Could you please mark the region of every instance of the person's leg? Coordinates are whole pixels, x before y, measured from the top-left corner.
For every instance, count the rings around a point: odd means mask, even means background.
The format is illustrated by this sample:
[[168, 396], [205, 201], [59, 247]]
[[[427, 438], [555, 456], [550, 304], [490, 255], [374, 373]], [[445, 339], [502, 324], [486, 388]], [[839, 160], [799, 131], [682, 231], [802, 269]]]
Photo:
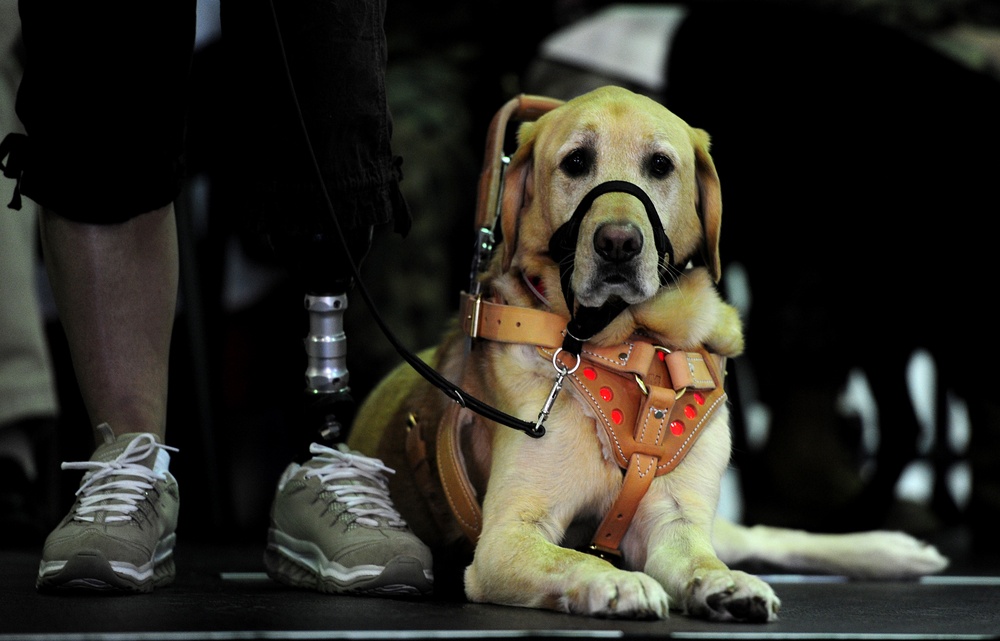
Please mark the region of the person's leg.
[[75, 222], [45, 210], [41, 218], [43, 249], [52, 289], [70, 348], [79, 387], [92, 424], [108, 423], [116, 435], [128, 432], [150, 432], [163, 440], [165, 429], [169, 350], [177, 294], [178, 272], [177, 236], [172, 204], [116, 225], [98, 225]]
[[46, 540], [37, 585], [42, 590], [75, 588], [145, 592], [170, 581], [174, 575], [172, 553], [178, 506], [177, 484], [166, 469], [169, 461], [164, 448], [169, 350], [176, 300], [178, 276], [177, 237], [172, 204], [116, 224], [104, 225], [75, 222], [47, 210], [41, 215], [41, 237], [52, 289], [68, 341], [79, 388], [95, 432], [97, 449], [90, 461], [63, 465], [86, 471], [77, 500], [69, 514]]
[[178, 283], [177, 237], [172, 203], [180, 192], [186, 94], [194, 37], [196, 6], [193, 0], [157, 0], [131, 5], [80, 5], [57, 0], [33, 0], [19, 3], [26, 63], [15, 106], [26, 135], [13, 134], [4, 140], [9, 153], [5, 175], [14, 178], [21, 195], [43, 207], [40, 229], [49, 276], [77, 379], [98, 446], [89, 460], [64, 463], [63, 468], [84, 471], [75, 504], [45, 540], [36, 585], [42, 591], [74, 589], [147, 592], [174, 579], [173, 551], [179, 501], [176, 479], [169, 473], [169, 448], [163, 442], [166, 420], [167, 370]]

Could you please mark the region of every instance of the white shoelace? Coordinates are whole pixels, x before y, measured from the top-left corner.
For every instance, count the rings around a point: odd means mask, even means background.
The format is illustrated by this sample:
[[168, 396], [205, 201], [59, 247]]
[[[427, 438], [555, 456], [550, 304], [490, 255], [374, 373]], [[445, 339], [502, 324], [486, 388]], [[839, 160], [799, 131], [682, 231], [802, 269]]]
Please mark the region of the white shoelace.
[[405, 527], [406, 523], [392, 505], [385, 474], [394, 474], [394, 470], [386, 466], [380, 460], [312, 443], [309, 449], [315, 460], [324, 463], [322, 467], [311, 469], [305, 473], [304, 478], [317, 477], [326, 491], [333, 493], [337, 502], [345, 506], [346, 511], [356, 517], [355, 522], [371, 527], [379, 527], [379, 519], [384, 519], [390, 527]]
[[72, 462], [63, 462], [61, 466], [63, 470], [76, 469], [87, 470], [76, 494], [81, 497], [73, 519], [94, 522], [96, 513], [106, 512], [105, 522], [128, 520], [133, 512], [139, 509], [138, 504], [146, 498], [146, 492], [154, 487], [152, 483], [164, 477], [141, 463], [155, 450], [177, 451], [177, 449], [158, 443], [152, 435], [144, 434], [133, 439], [119, 456], [109, 462], [94, 461]]

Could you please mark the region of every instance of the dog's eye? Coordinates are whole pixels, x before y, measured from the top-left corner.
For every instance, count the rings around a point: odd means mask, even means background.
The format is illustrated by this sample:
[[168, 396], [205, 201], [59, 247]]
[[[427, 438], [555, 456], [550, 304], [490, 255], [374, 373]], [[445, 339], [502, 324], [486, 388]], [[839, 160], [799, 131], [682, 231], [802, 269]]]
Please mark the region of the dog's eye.
[[560, 164], [560, 168], [568, 175], [572, 177], [578, 177], [587, 174], [590, 170], [593, 164], [593, 151], [586, 149], [580, 148], [572, 151], [564, 158]]
[[673, 162], [666, 156], [662, 154], [654, 154], [649, 158], [648, 165], [649, 173], [656, 178], [661, 178], [665, 177], [671, 173], [674, 167]]

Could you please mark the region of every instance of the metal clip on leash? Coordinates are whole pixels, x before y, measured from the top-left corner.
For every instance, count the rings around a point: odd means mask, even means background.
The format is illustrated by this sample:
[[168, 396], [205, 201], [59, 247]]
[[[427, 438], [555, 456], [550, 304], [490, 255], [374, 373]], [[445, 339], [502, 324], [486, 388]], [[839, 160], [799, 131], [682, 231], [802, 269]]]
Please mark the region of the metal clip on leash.
[[534, 432], [533, 436], [540, 436], [545, 433], [544, 422], [547, 418], [557, 397], [563, 388], [564, 380], [566, 376], [573, 373], [579, 368], [581, 361], [580, 355], [576, 355], [576, 362], [571, 369], [563, 365], [558, 360], [558, 356], [563, 351], [560, 347], [553, 355], [552, 359], [552, 363], [557, 375], [556, 379], [542, 408], [539, 414], [534, 428]]

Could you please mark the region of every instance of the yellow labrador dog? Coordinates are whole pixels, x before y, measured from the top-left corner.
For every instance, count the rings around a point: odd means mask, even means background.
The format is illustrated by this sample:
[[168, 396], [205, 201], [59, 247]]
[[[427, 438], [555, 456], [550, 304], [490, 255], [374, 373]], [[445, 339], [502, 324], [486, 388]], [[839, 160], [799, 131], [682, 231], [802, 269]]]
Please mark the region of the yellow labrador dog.
[[462, 407], [404, 365], [391, 374], [361, 406], [349, 444], [396, 468], [391, 487], [395, 503], [416, 533], [434, 548], [445, 549], [460, 539], [474, 544], [474, 557], [465, 572], [465, 593], [470, 600], [614, 617], [666, 617], [670, 609], [721, 622], [775, 620], [780, 601], [765, 581], [726, 565], [743, 561], [767, 561], [795, 571], [820, 571], [872, 578], [909, 577], [941, 570], [947, 562], [935, 549], [900, 533], [876, 532], [831, 536], [761, 527], [747, 528], [715, 518], [721, 480], [729, 462], [731, 441], [723, 382], [725, 359], [740, 354], [744, 342], [738, 313], [717, 294], [721, 205], [719, 181], [709, 151], [709, 137], [652, 100], [619, 88], [605, 87], [560, 105], [521, 125], [517, 147], [504, 177], [501, 213], [502, 240], [481, 280], [481, 293], [465, 296], [460, 320], [439, 345], [421, 356], [466, 392], [532, 427], [515, 430]]

